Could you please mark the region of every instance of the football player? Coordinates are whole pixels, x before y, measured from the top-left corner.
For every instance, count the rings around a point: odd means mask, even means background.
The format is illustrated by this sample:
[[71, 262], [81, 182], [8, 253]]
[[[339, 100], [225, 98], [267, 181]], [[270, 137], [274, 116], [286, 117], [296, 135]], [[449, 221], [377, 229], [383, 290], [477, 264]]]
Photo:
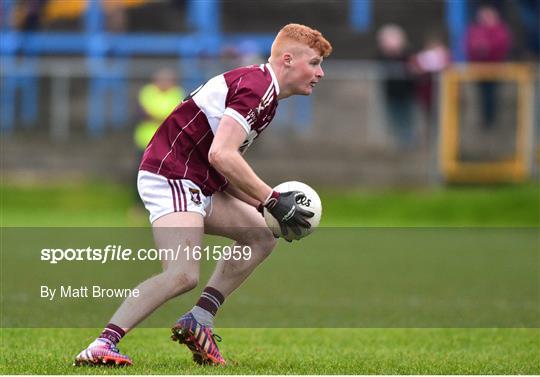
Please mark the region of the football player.
[[163, 271], [138, 285], [139, 297], [128, 297], [118, 309], [100, 335], [76, 357], [75, 364], [97, 364], [132, 365], [132, 360], [118, 350], [117, 344], [128, 332], [165, 302], [196, 287], [199, 279], [199, 260], [188, 254], [190, 249], [201, 246], [204, 233], [227, 237], [235, 241], [235, 245], [249, 247], [252, 252], [249, 259], [218, 261], [215, 270], [194, 307], [178, 319], [172, 330], [172, 338], [187, 346], [193, 354], [194, 361], [200, 364], [224, 365], [225, 361], [219, 351], [215, 340], [221, 339], [212, 332], [214, 317], [226, 298], [237, 289], [262, 261], [267, 258], [276, 244], [276, 239], [266, 225], [261, 213], [264, 207], [279, 221], [284, 233], [288, 231], [299, 233], [301, 227], [310, 227], [307, 219], [314, 214], [299, 207], [296, 202], [303, 194], [297, 191], [277, 193], [257, 175], [241, 155], [266, 128], [274, 117], [279, 100], [294, 95], [310, 95], [324, 75], [321, 65], [324, 59], [330, 55], [332, 47], [319, 31], [300, 24], [288, 24], [279, 31], [273, 43], [268, 63], [238, 68], [215, 77], [199, 87], [177, 106], [155, 133], [144, 153], [138, 177], [139, 194], [149, 212], [157, 248], [176, 249], [180, 246], [185, 253], [172, 260], [163, 261]]

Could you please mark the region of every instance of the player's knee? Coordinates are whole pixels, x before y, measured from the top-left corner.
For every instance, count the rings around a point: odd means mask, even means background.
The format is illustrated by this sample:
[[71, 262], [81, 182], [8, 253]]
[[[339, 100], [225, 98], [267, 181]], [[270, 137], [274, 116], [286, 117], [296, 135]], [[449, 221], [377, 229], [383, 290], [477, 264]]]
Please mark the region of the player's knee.
[[170, 279], [172, 283], [173, 291], [176, 295], [189, 291], [193, 289], [197, 286], [199, 281], [199, 277], [198, 273], [188, 272], [168, 271], [166, 272], [170, 275]]
[[247, 238], [249, 238], [247, 243], [255, 246], [256, 245], [258, 249], [262, 250], [269, 253], [273, 250], [277, 243], [277, 239], [275, 238], [270, 230], [265, 228], [261, 228], [249, 233]]
[[274, 249], [277, 244], [278, 241], [271, 232], [267, 232], [267, 233], [263, 241], [263, 249], [267, 251], [269, 253]]

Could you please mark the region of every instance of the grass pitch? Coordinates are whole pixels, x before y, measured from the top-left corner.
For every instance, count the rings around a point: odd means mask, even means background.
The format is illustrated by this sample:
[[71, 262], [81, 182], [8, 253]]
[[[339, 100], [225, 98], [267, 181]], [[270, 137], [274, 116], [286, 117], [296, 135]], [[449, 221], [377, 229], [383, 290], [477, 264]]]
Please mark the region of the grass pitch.
[[[435, 328], [431, 329], [399, 328], [362, 328], [350, 329], [318, 328], [265, 328], [249, 329], [219, 328], [215, 331], [225, 339], [220, 347], [229, 364], [226, 368], [199, 367], [193, 363], [187, 349], [169, 340], [170, 330], [166, 328], [142, 328], [134, 330], [120, 344], [121, 350], [133, 358], [135, 366], [123, 369], [97, 368], [76, 368], [71, 365], [75, 355], [91, 341], [101, 329], [95, 328], [1, 328], [0, 374], [540, 374], [540, 330], [536, 328]], [[492, 188], [456, 188], [447, 190], [394, 192], [330, 191], [320, 190], [324, 206], [323, 226], [379, 226], [528, 227], [539, 227], [539, 187], [533, 184], [522, 186], [504, 186]], [[31, 186], [6, 185], [0, 188], [2, 196], [2, 226], [34, 227], [45, 226], [148, 226], [146, 215], [132, 210], [134, 194], [122, 186], [94, 182], [36, 188]], [[248, 292], [255, 279], [244, 288]]]
[[[321, 226], [355, 226], [404, 227], [419, 226], [430, 227], [453, 226], [540, 226], [540, 190], [538, 184], [531, 183], [526, 185], [485, 187], [456, 187], [447, 189], [392, 191], [335, 190], [316, 188], [322, 198], [323, 210]], [[34, 185], [6, 184], [0, 186], [2, 212], [0, 218], [2, 226], [86, 226], [113, 227], [132, 226], [149, 226], [146, 212], [135, 206], [141, 202], [132, 188], [110, 183], [96, 182], [74, 183], [46, 185], [40, 184], [39, 188]]]
[[221, 349], [229, 364], [224, 368], [203, 367], [193, 364], [188, 349], [167, 339], [170, 333], [168, 329], [137, 329], [122, 341], [122, 351], [134, 358], [134, 366], [120, 369], [104, 367], [71, 367], [74, 355], [94, 338], [98, 329], [4, 329], [0, 362], [0, 373], [7, 374], [360, 374], [540, 374], [538, 350], [540, 345], [540, 331], [535, 329], [223, 329], [220, 333], [224, 339]]

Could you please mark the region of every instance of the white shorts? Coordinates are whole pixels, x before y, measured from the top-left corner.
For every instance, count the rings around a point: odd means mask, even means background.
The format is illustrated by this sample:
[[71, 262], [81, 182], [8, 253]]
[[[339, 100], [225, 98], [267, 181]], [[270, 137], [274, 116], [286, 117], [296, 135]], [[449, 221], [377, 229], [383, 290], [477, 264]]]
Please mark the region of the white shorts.
[[142, 170], [140, 170], [138, 174], [137, 184], [139, 195], [150, 214], [150, 223], [167, 214], [175, 212], [198, 212], [205, 218], [207, 208], [211, 208], [211, 196], [205, 196], [202, 191], [194, 182], [184, 179], [173, 180], [157, 174]]

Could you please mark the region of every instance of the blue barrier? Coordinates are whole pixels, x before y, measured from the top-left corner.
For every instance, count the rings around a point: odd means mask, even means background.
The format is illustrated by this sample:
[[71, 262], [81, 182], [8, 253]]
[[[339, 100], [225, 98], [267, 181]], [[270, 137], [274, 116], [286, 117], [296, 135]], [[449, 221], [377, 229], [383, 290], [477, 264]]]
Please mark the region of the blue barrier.
[[[111, 114], [111, 121], [114, 128], [119, 128], [126, 124], [128, 120], [128, 101], [126, 72], [128, 72], [129, 64], [127, 58], [117, 57], [113, 59], [108, 59], [101, 57], [90, 57], [87, 62], [88, 70], [92, 79], [90, 82], [89, 91], [87, 121], [87, 127], [88, 133], [92, 136], [100, 136], [105, 132], [106, 116], [107, 112]], [[112, 108], [106, 109], [107, 103]], [[108, 96], [112, 99], [108, 102]]]
[[[18, 32], [10, 29], [10, 18], [15, 0], [1, 0], [2, 31], [0, 48], [3, 70], [15, 74], [2, 78], [0, 100], [2, 107], [0, 112], [1, 130], [9, 133], [15, 125], [17, 91], [21, 91], [22, 109], [21, 118], [26, 125], [34, 123], [37, 118], [37, 102], [38, 84], [35, 66], [35, 58], [42, 54], [79, 54], [87, 57], [89, 71], [92, 77], [89, 89], [87, 130], [90, 135], [99, 136], [103, 134], [107, 121], [105, 113], [105, 102], [108, 94], [115, 99], [110, 119], [114, 127], [120, 127], [127, 122], [127, 84], [126, 73], [129, 67], [129, 57], [133, 54], [174, 56], [192, 58], [203, 54], [207, 56], [218, 56], [223, 46], [233, 45], [247, 39], [254, 42], [262, 52], [269, 52], [274, 34], [245, 34], [225, 35], [221, 34], [220, 13], [221, 0], [187, 0], [187, 22], [194, 31], [184, 34], [162, 33], [158, 34], [136, 33], [107, 33], [104, 29], [104, 15], [98, 0], [88, 0], [89, 5], [85, 14], [84, 32], [76, 33], [46, 32]], [[466, 28], [466, 0], [446, 0], [446, 19], [450, 34], [452, 55], [456, 61], [465, 61], [465, 55], [463, 42]], [[350, 0], [349, 24], [357, 31], [366, 31], [371, 27], [373, 0]], [[190, 79], [183, 84], [188, 90], [196, 87], [206, 79], [192, 60], [183, 61], [179, 59], [179, 67], [184, 78]], [[299, 100], [298, 115], [298, 128], [303, 129], [311, 124], [311, 98]], [[22, 60], [14, 62], [17, 55], [25, 56]]]
[[187, 24], [193, 29], [200, 33], [203, 33], [209, 35], [219, 35], [221, 30], [220, 15], [220, 0], [210, 0], [200, 1], [194, 0], [187, 3]]
[[22, 121], [23, 127], [28, 128], [35, 124], [38, 114], [38, 95], [37, 78], [35, 74], [37, 63], [35, 59], [31, 57], [26, 57], [22, 60], [12, 56], [2, 56], [1, 63], [3, 69], [13, 72], [13, 74], [2, 78], [0, 89], [0, 131], [7, 133], [11, 133], [16, 119], [17, 103], [17, 94], [19, 94], [21, 99], [21, 104], [18, 110]]
[[[11, 0], [2, 0], [2, 32], [0, 50], [4, 72], [10, 72], [10, 76], [4, 77], [1, 84], [0, 104], [3, 106], [0, 112], [1, 131], [8, 133], [13, 130], [16, 118], [17, 100], [17, 91], [21, 91], [21, 118], [26, 126], [36, 122], [37, 114], [37, 71], [34, 60], [25, 57], [46, 54], [85, 55], [90, 76], [88, 104], [87, 131], [90, 136], [102, 136], [109, 120], [116, 129], [128, 122], [128, 91], [126, 75], [129, 66], [128, 57], [133, 54], [177, 56], [179, 57], [216, 56], [220, 54], [222, 46], [236, 43], [241, 40], [250, 39], [263, 51], [269, 52], [274, 35], [261, 35], [241, 34], [224, 36], [220, 33], [219, 12], [219, 0], [193, 1], [188, 2], [188, 19], [195, 32], [188, 34], [108, 33], [104, 31], [104, 16], [98, 0], [90, 0], [84, 19], [85, 31], [80, 33], [54, 32], [20, 32], [11, 30], [9, 19], [15, 3]], [[194, 88], [206, 79], [191, 59], [179, 64], [183, 77], [189, 77], [191, 81], [186, 83], [188, 88]], [[112, 103], [112, 109], [106, 109], [106, 103]], [[26, 58], [15, 61], [17, 54]], [[115, 101], [106, 101], [109, 95]]]
[[467, 18], [467, 4], [466, 0], [447, 0], [446, 5], [446, 12], [447, 24], [450, 35], [450, 47], [453, 60], [457, 62], [463, 62], [466, 60], [465, 51], [465, 37], [468, 19]]
[[372, 15], [372, 0], [350, 0], [350, 5], [349, 20], [352, 27], [355, 31], [364, 32], [368, 30], [371, 25]]

